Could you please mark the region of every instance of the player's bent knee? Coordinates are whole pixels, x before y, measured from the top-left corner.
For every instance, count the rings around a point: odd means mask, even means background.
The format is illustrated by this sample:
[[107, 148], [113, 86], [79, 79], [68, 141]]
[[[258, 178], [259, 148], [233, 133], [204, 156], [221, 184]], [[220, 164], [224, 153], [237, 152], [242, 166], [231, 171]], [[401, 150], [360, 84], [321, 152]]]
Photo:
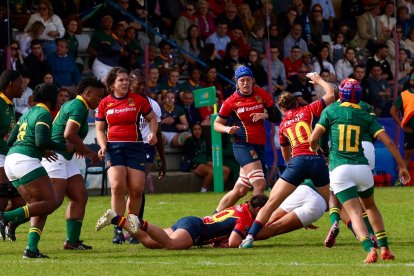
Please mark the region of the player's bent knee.
[[250, 189], [251, 185], [251, 184], [247, 176], [241, 173], [240, 173], [239, 177], [236, 182], [235, 185], [235, 187], [239, 187], [236, 189], [240, 190], [242, 188], [239, 186], [243, 186], [246, 187]]
[[264, 174], [262, 169], [253, 169], [255, 170], [251, 170], [247, 175], [247, 179], [248, 178], [250, 183], [254, 186], [258, 184], [259, 185], [265, 185], [265, 181]]

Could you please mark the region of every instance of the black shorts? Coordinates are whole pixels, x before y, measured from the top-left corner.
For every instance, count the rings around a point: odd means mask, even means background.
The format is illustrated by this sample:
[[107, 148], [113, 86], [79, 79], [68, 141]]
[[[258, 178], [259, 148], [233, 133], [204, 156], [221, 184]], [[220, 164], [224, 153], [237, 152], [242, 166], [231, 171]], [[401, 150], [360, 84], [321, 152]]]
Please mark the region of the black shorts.
[[410, 133], [404, 132], [404, 149], [405, 149], [409, 150], [414, 149], [414, 133]]
[[10, 183], [0, 183], [0, 198], [4, 198], [9, 199], [13, 198], [20, 197], [20, 195], [16, 188]]

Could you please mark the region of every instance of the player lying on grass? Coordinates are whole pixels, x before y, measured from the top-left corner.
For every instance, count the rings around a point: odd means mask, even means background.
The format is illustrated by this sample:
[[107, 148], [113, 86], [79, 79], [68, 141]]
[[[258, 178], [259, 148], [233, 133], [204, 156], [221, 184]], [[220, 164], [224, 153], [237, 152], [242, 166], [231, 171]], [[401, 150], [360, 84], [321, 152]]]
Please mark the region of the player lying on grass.
[[[228, 247], [238, 247], [247, 233], [261, 207], [263, 207], [269, 198], [264, 195], [256, 195], [244, 204], [237, 205], [226, 209], [213, 215], [204, 217], [187, 216], [180, 219], [171, 227], [163, 229], [144, 220], [139, 221], [135, 215], [128, 215], [130, 221], [135, 222], [139, 230], [135, 231], [130, 231], [131, 228], [125, 229], [142, 243], [145, 247], [153, 249], [165, 248], [166, 249], [187, 249], [193, 246], [204, 245], [224, 241], [228, 239]], [[112, 210], [107, 210], [103, 216], [98, 221], [96, 225], [97, 232], [104, 227], [115, 223], [119, 220], [119, 216]]]

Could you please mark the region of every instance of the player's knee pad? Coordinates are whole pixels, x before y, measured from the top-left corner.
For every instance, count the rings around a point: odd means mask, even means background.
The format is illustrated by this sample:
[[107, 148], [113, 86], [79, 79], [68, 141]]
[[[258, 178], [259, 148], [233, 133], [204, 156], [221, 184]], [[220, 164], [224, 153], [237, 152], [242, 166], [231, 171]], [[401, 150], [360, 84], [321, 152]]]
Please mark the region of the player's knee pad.
[[265, 181], [264, 174], [262, 169], [255, 169], [251, 171], [247, 174], [248, 180], [249, 178], [250, 183], [253, 183], [257, 181], [261, 180]]
[[240, 174], [238, 180], [236, 181], [236, 185], [240, 184], [241, 185], [248, 187], [251, 187], [251, 184], [247, 176], [241, 173]]
[[9, 198], [10, 188], [10, 183], [8, 182], [3, 182], [5, 183], [0, 183], [0, 198]]

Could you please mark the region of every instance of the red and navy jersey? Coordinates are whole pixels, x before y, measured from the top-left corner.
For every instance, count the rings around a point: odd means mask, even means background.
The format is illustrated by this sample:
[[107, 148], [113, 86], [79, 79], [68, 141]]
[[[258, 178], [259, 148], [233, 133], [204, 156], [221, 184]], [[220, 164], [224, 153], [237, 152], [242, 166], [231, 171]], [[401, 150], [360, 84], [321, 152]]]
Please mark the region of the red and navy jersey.
[[254, 221], [253, 214], [249, 211], [249, 206], [246, 202], [245, 204], [237, 205], [226, 209], [213, 215], [202, 218], [204, 226], [201, 244], [210, 244], [221, 240], [228, 239], [232, 232], [233, 231], [237, 232], [242, 238], [246, 237], [250, 228]]
[[292, 151], [292, 156], [305, 155], [316, 155], [317, 153], [310, 151], [309, 146], [309, 139], [311, 135], [314, 123], [315, 117], [319, 118], [322, 112], [326, 105], [324, 100], [323, 99], [313, 102], [309, 105], [303, 106], [290, 110], [285, 113], [285, 116], [280, 124], [279, 134], [280, 144], [282, 146], [286, 146], [290, 144]]
[[106, 96], [99, 104], [97, 113], [95, 117], [95, 121], [105, 121], [108, 127], [107, 132], [107, 138], [109, 142], [131, 142], [142, 141], [142, 137], [139, 126], [139, 119], [141, 115], [144, 116], [148, 115], [152, 110], [150, 104], [146, 98], [130, 92], [127, 95], [121, 98], [116, 98], [115, 96], [111, 95]]
[[233, 120], [233, 124], [238, 126], [239, 130], [234, 134], [235, 142], [244, 142], [263, 145], [266, 143], [266, 139], [264, 125], [264, 121], [253, 122], [251, 114], [256, 113], [264, 113], [266, 108], [267, 109], [274, 105], [274, 100], [265, 90], [257, 86], [254, 86], [252, 94], [246, 96], [237, 91], [232, 94], [228, 99], [226, 99], [221, 108], [218, 115], [222, 118], [227, 120], [232, 116]]

